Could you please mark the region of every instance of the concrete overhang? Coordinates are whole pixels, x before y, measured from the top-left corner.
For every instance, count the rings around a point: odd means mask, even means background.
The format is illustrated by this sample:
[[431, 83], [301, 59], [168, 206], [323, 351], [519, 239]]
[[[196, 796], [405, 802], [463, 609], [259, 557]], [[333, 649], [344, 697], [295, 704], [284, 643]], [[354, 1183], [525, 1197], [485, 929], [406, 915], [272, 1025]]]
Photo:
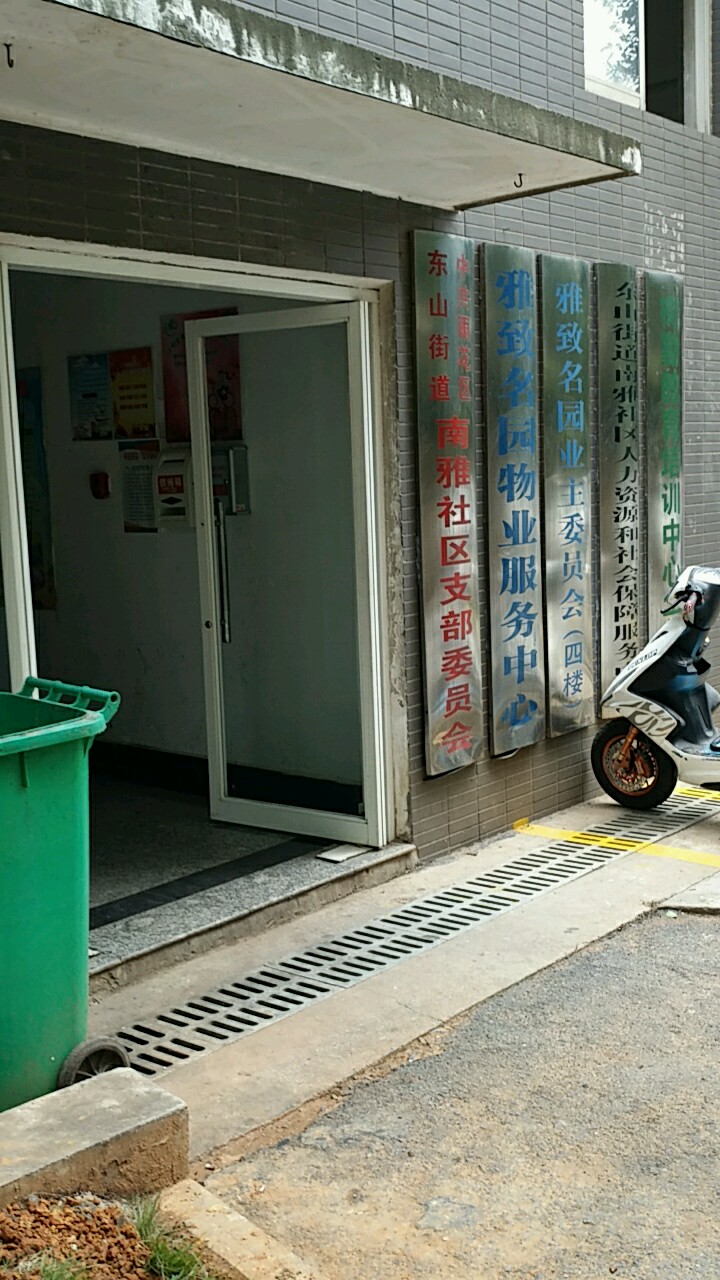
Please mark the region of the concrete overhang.
[[0, 76], [0, 115], [6, 119], [373, 193], [427, 206], [453, 210], [640, 173], [640, 150], [634, 141], [579, 121], [247, 10], [231, 0], [2, 0], [0, 42], [11, 46]]

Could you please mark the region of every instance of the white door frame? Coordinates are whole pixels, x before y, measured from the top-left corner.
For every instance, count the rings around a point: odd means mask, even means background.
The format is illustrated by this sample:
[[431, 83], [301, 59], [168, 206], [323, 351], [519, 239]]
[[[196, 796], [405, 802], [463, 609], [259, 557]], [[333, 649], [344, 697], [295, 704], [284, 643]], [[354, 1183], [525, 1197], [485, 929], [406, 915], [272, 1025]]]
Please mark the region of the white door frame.
[[21, 447], [16, 389], [9, 287], [9, 272], [7, 263], [0, 261], [0, 539], [11, 689], [18, 692], [28, 675], [36, 675], [35, 639], [28, 541], [23, 488]]
[[[381, 586], [378, 573], [376, 471], [368, 303], [351, 302], [192, 321], [185, 325], [201, 602], [210, 785], [211, 815], [218, 819], [331, 838], [343, 842], [383, 846], [388, 838], [389, 805], [385, 746], [387, 701], [382, 662]], [[298, 330], [340, 324], [346, 325], [349, 384], [362, 745], [364, 817], [231, 797], [227, 788], [222, 652], [219, 618], [219, 588], [212, 495], [212, 459], [206, 388], [205, 339], [212, 336]]]
[[379, 291], [388, 284], [385, 279], [367, 279], [213, 259], [199, 259], [173, 254], [4, 233], [0, 233], [0, 533], [12, 686], [18, 687], [27, 674], [36, 674], [35, 635], [24, 502], [9, 295], [9, 271], [13, 269], [189, 287], [238, 294], [253, 294], [328, 303], [362, 302], [357, 324], [361, 333], [362, 365], [350, 376], [361, 379], [365, 418], [375, 435], [364, 443], [363, 469], [366, 501], [367, 569], [376, 588], [377, 625], [373, 627], [371, 660], [381, 679], [373, 694], [380, 702], [375, 721], [382, 724], [374, 767], [376, 795], [386, 797], [377, 814], [378, 844], [394, 837], [396, 807], [393, 787], [391, 705], [389, 682], [387, 586], [385, 576], [385, 507], [383, 493], [381, 401], [377, 360], [371, 365], [370, 350], [378, 351]]

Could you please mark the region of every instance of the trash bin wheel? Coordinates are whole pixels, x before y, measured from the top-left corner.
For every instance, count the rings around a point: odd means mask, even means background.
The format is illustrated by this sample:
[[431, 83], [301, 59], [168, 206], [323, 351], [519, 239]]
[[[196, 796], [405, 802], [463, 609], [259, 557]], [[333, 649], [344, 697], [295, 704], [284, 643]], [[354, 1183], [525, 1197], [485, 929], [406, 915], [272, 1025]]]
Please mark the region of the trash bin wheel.
[[82, 1042], [73, 1049], [63, 1063], [58, 1074], [57, 1087], [61, 1089], [115, 1069], [130, 1066], [129, 1056], [123, 1045], [116, 1039], [105, 1037], [99, 1037]]

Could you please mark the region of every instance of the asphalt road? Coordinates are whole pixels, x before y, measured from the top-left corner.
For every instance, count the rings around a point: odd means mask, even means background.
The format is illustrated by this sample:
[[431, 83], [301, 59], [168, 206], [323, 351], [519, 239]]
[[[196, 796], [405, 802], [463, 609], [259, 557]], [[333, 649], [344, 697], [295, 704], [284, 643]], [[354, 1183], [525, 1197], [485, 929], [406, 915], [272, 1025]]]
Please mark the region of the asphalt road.
[[303, 1131], [209, 1179], [213, 1189], [333, 1280], [593, 1280], [609, 1275], [625, 1280], [719, 1280], [720, 1250], [717, 1227], [720, 1207], [719, 1105], [720, 917], [661, 915], [635, 925], [488, 1001], [408, 1064], [353, 1086], [345, 1098]]

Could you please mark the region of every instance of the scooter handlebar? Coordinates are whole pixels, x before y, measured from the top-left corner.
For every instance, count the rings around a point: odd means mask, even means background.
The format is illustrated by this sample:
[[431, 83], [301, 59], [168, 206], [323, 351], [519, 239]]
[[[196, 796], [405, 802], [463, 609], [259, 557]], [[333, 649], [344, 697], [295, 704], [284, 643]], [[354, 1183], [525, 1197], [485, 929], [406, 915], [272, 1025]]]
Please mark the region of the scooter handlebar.
[[691, 613], [698, 604], [702, 603], [703, 598], [701, 593], [691, 587], [687, 587], [681, 591], [674, 594], [673, 598], [669, 605], [660, 611], [663, 617], [675, 611], [682, 602], [682, 610], [684, 618]]
[[684, 599], [682, 612], [684, 618], [693, 611], [699, 601], [698, 592], [693, 591]]

